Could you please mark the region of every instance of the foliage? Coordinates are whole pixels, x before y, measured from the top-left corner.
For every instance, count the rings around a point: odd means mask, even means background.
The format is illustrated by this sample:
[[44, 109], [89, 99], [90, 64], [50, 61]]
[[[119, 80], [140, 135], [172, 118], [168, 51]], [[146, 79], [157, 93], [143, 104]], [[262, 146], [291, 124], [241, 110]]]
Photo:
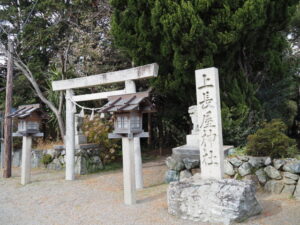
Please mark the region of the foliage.
[[[62, 114], [64, 98], [61, 93], [54, 93], [51, 89], [51, 81], [71, 78], [123, 68], [129, 65], [128, 61], [112, 44], [109, 31], [110, 27], [110, 17], [111, 11], [107, 0], [101, 1], [92, 1], [88, 0], [78, 1], [72, 1], [68, 0], [64, 1], [55, 0], [35, 1], [28, 0], [20, 1], [16, 1], [0, 0], [0, 47], [7, 45], [7, 39], [8, 33], [14, 36], [15, 57], [19, 57], [28, 68], [45, 98], [54, 104], [59, 113], [54, 112], [46, 103], [47, 111], [50, 117], [50, 120], [46, 127], [50, 132], [46, 134], [55, 138], [57, 135], [57, 114]], [[40, 103], [45, 101], [38, 98], [30, 83], [26, 79], [21, 71], [16, 71], [14, 86], [14, 106], [26, 103]], [[0, 103], [4, 102], [4, 93], [0, 93]], [[95, 92], [98, 88], [90, 88], [85, 92]], [[111, 90], [114, 86], [104, 87]], [[85, 91], [77, 91], [82, 95]], [[93, 102], [89, 106], [94, 107]], [[1, 79], [0, 85], [4, 84]]]
[[45, 165], [43, 166], [47, 167], [47, 165], [51, 163], [53, 160], [52, 156], [49, 154], [44, 154], [41, 160], [41, 162]]
[[108, 134], [112, 132], [113, 128], [113, 121], [112, 120], [100, 119], [98, 115], [97, 117], [92, 120], [90, 120], [86, 117], [84, 121], [83, 130], [84, 134], [88, 137], [88, 142], [93, 143], [99, 144], [101, 149], [100, 157], [103, 163], [107, 164], [117, 159], [120, 155], [120, 151], [121, 147], [119, 139], [108, 139]]
[[287, 127], [282, 120], [275, 119], [270, 122], [264, 124], [263, 128], [257, 130], [255, 134], [248, 136], [247, 150], [247, 154], [254, 156], [269, 156], [275, 158], [294, 157], [297, 153], [296, 141], [290, 138], [286, 135]]
[[[160, 107], [164, 109], [160, 115], [164, 119], [171, 120], [174, 125], [183, 131], [188, 130], [186, 121], [181, 119], [187, 113], [187, 108], [195, 103], [195, 89], [194, 70], [214, 66], [220, 69], [220, 76], [221, 96], [224, 116], [227, 120], [224, 124], [225, 142], [236, 144], [241, 144], [243, 138], [258, 128], [257, 121], [269, 116], [273, 110], [263, 103], [272, 101], [276, 103], [277, 95], [263, 95], [264, 91], [278, 83], [284, 78], [293, 76], [293, 71], [287, 70], [290, 61], [285, 58], [288, 47], [285, 30], [295, 10], [298, 0], [262, 0], [256, 1], [248, 0], [240, 1], [218, 0], [130, 0], [126, 1], [118, 0], [110, 0], [113, 7], [112, 33], [115, 39], [115, 43], [127, 53], [137, 65], [153, 62], [160, 64], [159, 77], [152, 82], [160, 101]], [[280, 103], [289, 101], [291, 96], [287, 96], [275, 107], [281, 107]], [[286, 114], [278, 110], [279, 118], [285, 118]], [[283, 92], [281, 88], [278, 92]]]

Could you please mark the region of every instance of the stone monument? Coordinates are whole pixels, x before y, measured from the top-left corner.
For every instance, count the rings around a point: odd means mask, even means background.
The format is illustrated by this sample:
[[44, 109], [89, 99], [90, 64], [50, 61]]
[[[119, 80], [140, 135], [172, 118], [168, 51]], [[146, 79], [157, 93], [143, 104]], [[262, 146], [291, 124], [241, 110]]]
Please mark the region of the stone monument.
[[87, 137], [83, 134], [82, 127], [84, 118], [79, 115], [81, 114], [75, 114], [75, 147], [78, 148], [79, 148], [79, 145], [84, 144], [88, 143], [87, 142]]
[[[199, 135], [198, 114], [197, 105], [192, 105], [194, 106], [190, 106], [188, 111], [193, 125], [193, 128], [190, 134], [186, 136], [186, 145], [180, 146], [172, 149], [172, 156], [176, 158], [181, 160], [185, 158], [192, 159], [192, 160], [196, 159], [199, 160], [199, 153], [200, 155], [199, 146], [199, 140], [201, 140], [201, 136], [200, 138]], [[233, 149], [233, 146], [223, 146], [223, 151], [225, 156], [226, 155], [228, 154], [229, 150]], [[200, 148], [201, 150], [201, 145]]]
[[260, 213], [262, 209], [255, 196], [255, 184], [249, 181], [244, 181], [229, 179], [223, 179], [224, 169], [224, 157], [222, 131], [221, 114], [219, 86], [218, 70], [215, 68], [209, 68], [196, 71], [197, 109], [197, 119], [198, 123], [192, 118], [196, 125], [193, 129], [198, 132], [198, 152], [200, 148], [200, 162], [201, 174], [197, 173], [193, 176], [182, 180], [178, 182], [171, 182], [167, 192], [168, 206], [168, 212], [181, 218], [204, 222], [229, 224], [232, 222], [240, 222], [250, 217]]
[[219, 179], [223, 178], [224, 170], [224, 160], [223, 145], [221, 113], [220, 98], [219, 87], [218, 70], [215, 68], [208, 68], [210, 69], [196, 70], [196, 81], [197, 103], [197, 113], [199, 128], [199, 140], [200, 138], [199, 148], [201, 149], [200, 154], [200, 158], [201, 174], [202, 178], [212, 178]]

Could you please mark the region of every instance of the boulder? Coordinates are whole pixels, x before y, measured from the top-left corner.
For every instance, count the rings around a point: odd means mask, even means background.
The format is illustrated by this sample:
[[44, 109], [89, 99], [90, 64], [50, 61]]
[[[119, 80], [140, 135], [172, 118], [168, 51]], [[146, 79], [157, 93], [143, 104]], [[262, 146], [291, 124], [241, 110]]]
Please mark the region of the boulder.
[[184, 164], [181, 159], [178, 159], [174, 157], [168, 157], [166, 160], [166, 164], [169, 169], [171, 170], [180, 171], [184, 169], [185, 168]]
[[300, 161], [298, 160], [296, 161], [291, 161], [287, 163], [283, 166], [283, 170], [287, 172], [294, 173], [300, 173]]
[[183, 219], [213, 223], [218, 223], [229, 224], [232, 222], [241, 222], [252, 216], [259, 214], [262, 210], [262, 208], [257, 200], [255, 196], [255, 187], [250, 181], [240, 181], [229, 179], [218, 180], [210, 179], [200, 179], [197, 177], [193, 177], [180, 182], [175, 182], [170, 184], [167, 192], [168, 208], [168, 212]]
[[235, 157], [231, 158], [228, 159], [231, 164], [235, 167], [238, 167], [242, 165], [243, 163], [243, 161]]
[[271, 165], [272, 164], [272, 160], [271, 157], [267, 157], [265, 160], [264, 165], [267, 166]]
[[269, 177], [273, 179], [280, 180], [278, 179], [282, 179], [282, 177], [279, 171], [272, 166], [268, 166], [264, 168], [264, 170], [268, 176]]
[[295, 180], [289, 178], [285, 178], [284, 177], [283, 182], [288, 185], [293, 185], [297, 183]]
[[265, 161], [267, 157], [250, 157], [248, 162], [250, 163], [252, 167], [256, 168], [260, 168], [264, 166], [265, 162]]
[[282, 191], [284, 187], [284, 183], [282, 181], [270, 180], [265, 184], [264, 188], [266, 192], [267, 191], [275, 194], [280, 194]]
[[228, 162], [228, 160], [225, 160], [224, 163], [224, 173], [227, 175], [231, 176], [235, 175], [235, 171], [231, 163]]
[[192, 173], [188, 170], [183, 170], [182, 172], [181, 170], [179, 177], [180, 181], [184, 181], [182, 180], [192, 177]]
[[293, 179], [293, 180], [297, 181], [299, 179], [299, 175], [288, 172], [284, 172], [283, 175], [285, 178]]
[[278, 170], [279, 170], [284, 166], [285, 162], [284, 160], [280, 159], [274, 159], [273, 162], [274, 167]]
[[238, 172], [241, 176], [245, 176], [251, 173], [251, 170], [252, 168], [249, 162], [245, 162], [238, 168]]
[[242, 156], [238, 156], [238, 160], [239, 159], [243, 161], [246, 162], [250, 159], [249, 158], [248, 156], [240, 155]]
[[179, 181], [179, 172], [174, 170], [168, 170], [165, 175], [165, 182], [168, 183], [176, 181]]
[[294, 193], [296, 186], [297, 185], [285, 185], [281, 193], [282, 194], [286, 196], [287, 197], [292, 197]]
[[255, 172], [255, 173], [258, 179], [261, 184], [265, 184], [268, 180], [268, 178], [263, 168], [260, 169]]
[[243, 180], [247, 180], [252, 182], [256, 187], [261, 186], [259, 185], [260, 183], [257, 176], [252, 174], [250, 174], [245, 176], [244, 175]]
[[185, 168], [189, 170], [195, 168], [200, 167], [200, 158], [199, 160], [195, 159], [185, 158], [182, 160], [185, 166]]

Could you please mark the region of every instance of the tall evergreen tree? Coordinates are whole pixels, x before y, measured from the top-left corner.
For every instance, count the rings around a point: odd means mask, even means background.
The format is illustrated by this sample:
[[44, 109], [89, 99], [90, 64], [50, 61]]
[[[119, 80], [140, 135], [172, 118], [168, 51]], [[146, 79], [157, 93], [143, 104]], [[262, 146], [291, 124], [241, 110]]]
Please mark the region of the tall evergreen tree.
[[194, 70], [214, 66], [220, 69], [221, 94], [223, 110], [224, 135], [226, 143], [240, 144], [258, 125], [258, 118], [262, 118], [261, 111], [268, 115], [271, 109], [262, 103], [273, 100], [274, 96], [261, 94], [265, 90], [269, 89], [287, 76], [287, 63], [285, 59], [285, 52], [288, 46], [285, 35], [282, 31], [286, 28], [299, 0], [244, 0], [238, 1], [224, 0], [110, 0], [114, 10], [113, 16], [112, 31], [117, 45], [124, 49], [137, 65], [156, 61], [160, 66], [159, 76], [153, 83], [159, 96], [161, 96], [162, 116], [167, 120], [181, 129], [185, 127], [186, 121], [179, 120], [187, 113], [187, 107], [195, 103], [195, 89]]

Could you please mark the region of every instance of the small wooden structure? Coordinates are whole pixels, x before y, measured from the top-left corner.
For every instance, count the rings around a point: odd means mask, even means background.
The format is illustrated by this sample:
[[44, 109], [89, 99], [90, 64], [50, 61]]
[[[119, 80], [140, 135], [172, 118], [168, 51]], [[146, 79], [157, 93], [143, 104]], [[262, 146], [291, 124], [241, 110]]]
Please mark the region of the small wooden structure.
[[21, 176], [21, 184], [24, 185], [30, 182], [31, 159], [32, 141], [32, 137], [42, 137], [44, 133], [41, 133], [39, 128], [42, 120], [44, 118], [39, 104], [34, 104], [30, 105], [25, 105], [19, 106], [17, 110], [8, 116], [17, 120], [18, 124], [18, 128], [17, 132], [13, 133], [13, 137], [23, 137], [22, 150], [22, 155]]
[[131, 205], [136, 203], [135, 166], [135, 159], [134, 138], [148, 137], [148, 133], [143, 131], [142, 126], [143, 113], [147, 113], [154, 112], [154, 105], [150, 102], [149, 97], [149, 92], [139, 92], [141, 93], [136, 93], [113, 96], [108, 97], [109, 102], [100, 109], [99, 113], [108, 113], [106, 112], [114, 113], [115, 118], [114, 125], [114, 129], [113, 133], [109, 134], [109, 138], [122, 138], [123, 163], [124, 183], [124, 200], [126, 205]]
[[143, 113], [147, 113], [154, 112], [154, 105], [150, 102], [149, 97], [149, 92], [141, 92], [139, 93], [127, 94], [123, 95], [113, 96], [108, 97], [109, 102], [105, 105], [98, 111], [101, 113], [108, 113], [106, 112], [114, 113], [115, 117], [114, 125], [114, 129], [113, 133], [109, 134], [109, 138], [119, 138], [126, 137], [130, 138], [137, 137], [148, 137], [148, 133], [143, 131], [142, 125]]
[[27, 136], [36, 134], [40, 132], [40, 125], [44, 117], [42, 112], [40, 109], [40, 105], [38, 104], [34, 104], [30, 105], [23, 105], [18, 107], [18, 110], [9, 115], [9, 117], [16, 118], [17, 120], [18, 125], [18, 129], [14, 136]]

